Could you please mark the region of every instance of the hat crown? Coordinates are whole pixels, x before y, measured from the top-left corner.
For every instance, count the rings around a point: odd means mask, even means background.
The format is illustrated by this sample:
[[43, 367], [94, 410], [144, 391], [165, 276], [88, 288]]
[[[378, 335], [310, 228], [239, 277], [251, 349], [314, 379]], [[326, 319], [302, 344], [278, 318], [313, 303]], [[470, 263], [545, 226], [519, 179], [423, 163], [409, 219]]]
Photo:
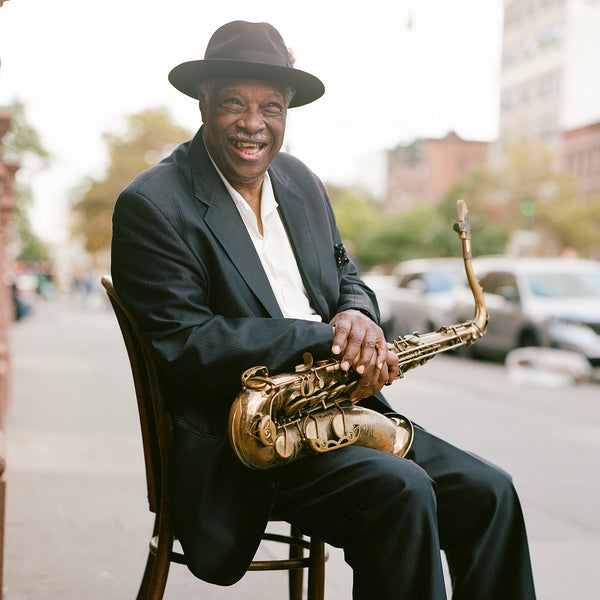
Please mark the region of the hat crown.
[[291, 64], [287, 48], [279, 32], [271, 25], [267, 23], [254, 23], [243, 21], [234, 21], [219, 28], [210, 39], [205, 54], [205, 59], [218, 60], [235, 60], [259, 63], [291, 68]]
[[222, 26], [212, 35], [207, 46], [204, 59], [184, 62], [173, 68], [169, 74], [169, 81], [180, 91], [193, 98], [198, 99], [198, 86], [201, 82], [213, 79], [258, 79], [288, 86], [295, 91], [288, 107], [303, 106], [321, 97], [325, 90], [323, 83], [316, 77], [304, 71], [294, 68], [286, 45], [277, 29], [268, 23], [253, 23], [245, 21], [233, 21]]

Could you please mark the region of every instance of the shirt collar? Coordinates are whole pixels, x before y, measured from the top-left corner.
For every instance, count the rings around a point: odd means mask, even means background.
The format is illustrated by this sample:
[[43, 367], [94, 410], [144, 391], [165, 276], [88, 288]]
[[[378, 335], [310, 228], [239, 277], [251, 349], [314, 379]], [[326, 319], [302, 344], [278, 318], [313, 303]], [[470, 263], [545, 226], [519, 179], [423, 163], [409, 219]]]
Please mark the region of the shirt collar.
[[[272, 212], [277, 209], [278, 205], [275, 197], [271, 180], [267, 170], [264, 177], [261, 193], [261, 217], [263, 218], [267, 216]], [[207, 148], [208, 155], [212, 163], [230, 195], [234, 201], [238, 206], [242, 206], [244, 210], [252, 210], [247, 202], [243, 197], [229, 182], [222, 173], [216, 164]]]

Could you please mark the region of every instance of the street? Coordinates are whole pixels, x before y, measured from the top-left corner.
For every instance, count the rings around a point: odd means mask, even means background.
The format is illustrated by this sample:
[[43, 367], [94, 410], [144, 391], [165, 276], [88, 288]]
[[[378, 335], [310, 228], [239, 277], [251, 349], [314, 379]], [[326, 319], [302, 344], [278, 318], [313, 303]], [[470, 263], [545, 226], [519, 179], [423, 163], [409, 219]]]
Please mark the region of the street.
[[[123, 600], [135, 597], [145, 563], [153, 518], [147, 509], [144, 468], [136, 405], [128, 360], [116, 321], [100, 291], [90, 299], [61, 297], [36, 306], [31, 317], [14, 325], [11, 336], [13, 388], [7, 423], [7, 501], [4, 580], [6, 600]], [[600, 513], [596, 496], [600, 493], [600, 383], [590, 383], [567, 387], [518, 384], [510, 380], [503, 364], [471, 360], [453, 355], [440, 355], [385, 390], [395, 409], [436, 434], [499, 465], [511, 473], [519, 491], [528, 528], [539, 600], [587, 600], [600, 597]], [[191, 598], [280, 600], [287, 596], [286, 577], [281, 573], [249, 573], [233, 588], [217, 588], [195, 579], [183, 566], [173, 564], [164, 600]], [[338, 549], [329, 548], [330, 558], [326, 567], [326, 600], [348, 600], [351, 596], [351, 573]], [[269, 547], [260, 551], [267, 555], [280, 550]]]

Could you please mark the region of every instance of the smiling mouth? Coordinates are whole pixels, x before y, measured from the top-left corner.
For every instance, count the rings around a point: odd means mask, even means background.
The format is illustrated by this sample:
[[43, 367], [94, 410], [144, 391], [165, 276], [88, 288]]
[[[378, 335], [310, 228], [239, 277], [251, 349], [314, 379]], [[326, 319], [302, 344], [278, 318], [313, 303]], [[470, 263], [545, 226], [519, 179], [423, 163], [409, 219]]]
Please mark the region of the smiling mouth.
[[245, 156], [252, 157], [257, 155], [267, 146], [266, 142], [254, 141], [240, 140], [232, 138], [230, 142], [235, 149], [241, 154]]

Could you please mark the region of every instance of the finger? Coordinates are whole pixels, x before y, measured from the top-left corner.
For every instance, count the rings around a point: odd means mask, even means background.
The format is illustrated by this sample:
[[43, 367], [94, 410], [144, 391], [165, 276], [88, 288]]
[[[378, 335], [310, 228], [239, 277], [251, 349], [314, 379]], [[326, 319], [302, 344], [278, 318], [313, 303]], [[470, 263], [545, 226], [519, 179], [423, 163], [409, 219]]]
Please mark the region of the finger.
[[387, 363], [388, 357], [388, 353], [387, 342], [379, 340], [376, 343], [376, 348], [377, 356], [376, 360], [378, 368], [383, 368], [384, 364]]
[[352, 365], [357, 372], [362, 375], [371, 365], [374, 367], [381, 368], [379, 360], [377, 362], [378, 351], [375, 340], [376, 338], [375, 334], [371, 331], [367, 331], [364, 339], [362, 340], [359, 352], [358, 352]]
[[345, 349], [348, 337], [351, 329], [351, 322], [348, 318], [344, 317], [342, 313], [334, 318], [331, 323], [334, 329], [334, 336], [332, 348], [332, 352], [335, 356], [339, 354]]
[[362, 343], [360, 356], [353, 367], [361, 375], [373, 360], [378, 369], [383, 369], [388, 359], [388, 346], [381, 329], [378, 326], [374, 325], [367, 330], [364, 341]]
[[[347, 370], [352, 366], [361, 376], [368, 364], [368, 360], [359, 361], [362, 350], [363, 343], [366, 333], [365, 327], [359, 322], [353, 321], [349, 327], [346, 326], [346, 322], [344, 320], [344, 331], [345, 335], [344, 344], [341, 354], [342, 369]], [[334, 344], [335, 346], [335, 337]], [[337, 327], [336, 332], [337, 335]]]
[[357, 326], [353, 326], [346, 340], [346, 346], [342, 355], [342, 368], [347, 366], [346, 370], [352, 367], [360, 375], [362, 375], [371, 362], [370, 357], [372, 357], [372, 345], [368, 340], [365, 344], [365, 332], [363, 328]]
[[385, 363], [387, 368], [388, 376], [388, 383], [390, 384], [397, 379], [400, 370], [398, 357], [393, 352], [388, 350], [386, 353], [386, 358]]
[[383, 369], [380, 369], [374, 364], [370, 365], [369, 369], [365, 373], [360, 379], [356, 388], [351, 395], [349, 399], [353, 402], [356, 402], [365, 397], [373, 395], [380, 391], [389, 379], [387, 364], [384, 363]]

